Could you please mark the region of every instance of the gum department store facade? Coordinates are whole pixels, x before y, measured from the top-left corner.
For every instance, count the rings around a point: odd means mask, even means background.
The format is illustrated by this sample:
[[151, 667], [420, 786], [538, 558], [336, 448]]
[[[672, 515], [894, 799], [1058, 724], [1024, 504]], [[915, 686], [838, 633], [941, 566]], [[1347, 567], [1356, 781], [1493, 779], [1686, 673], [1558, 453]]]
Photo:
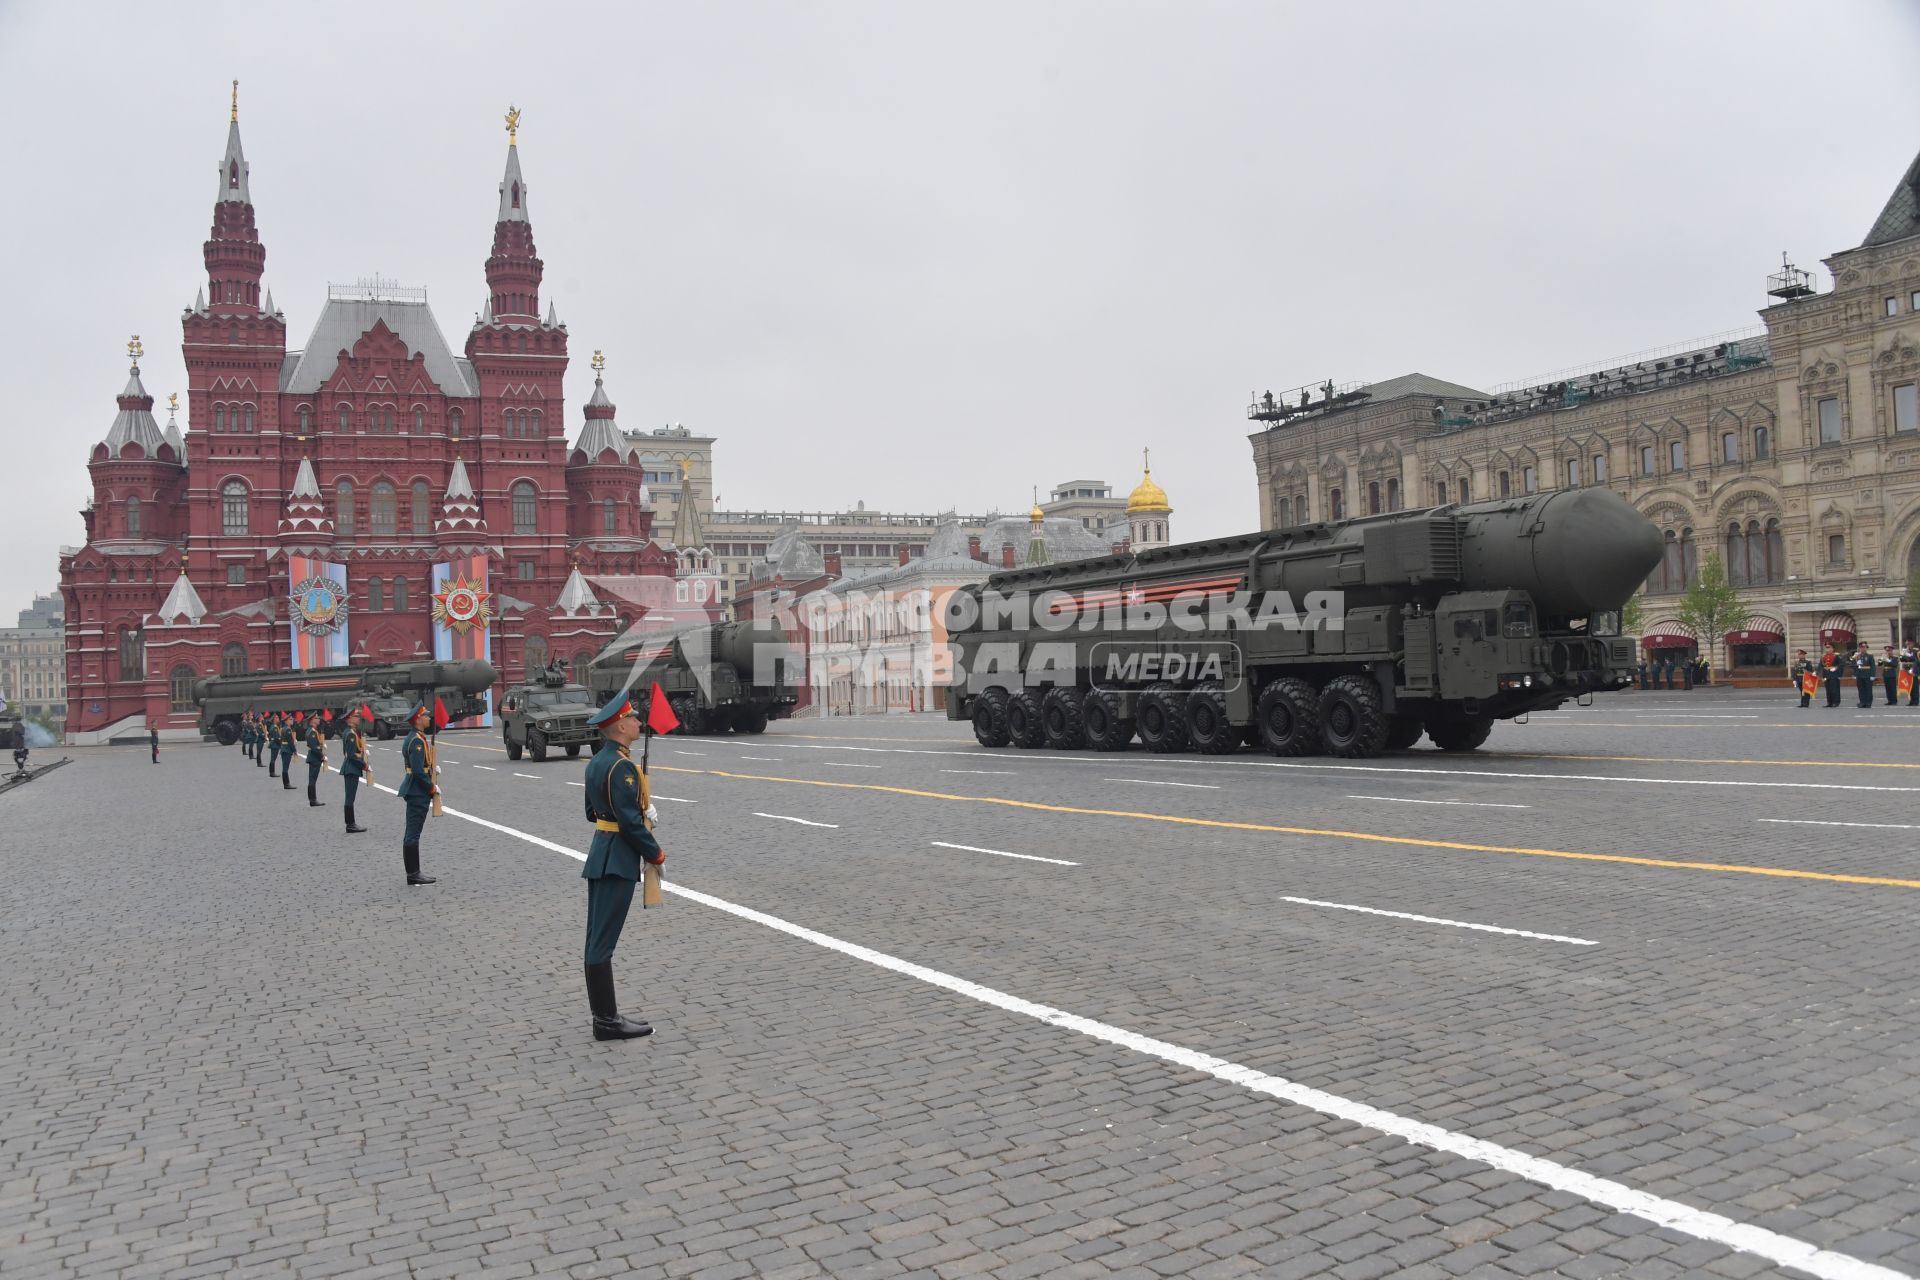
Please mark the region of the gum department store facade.
[[[1606, 484], [1623, 495], [1664, 530], [1669, 552], [1643, 591], [1642, 647], [1651, 655], [1696, 651], [1753, 677], [1783, 678], [1791, 650], [1864, 640], [1875, 650], [1913, 632], [1920, 601], [1902, 600], [1920, 569], [1920, 160], [1916, 158], [1861, 244], [1826, 259], [1834, 288], [1819, 294], [1807, 274], [1787, 268], [1769, 281], [1773, 303], [1759, 313], [1765, 328], [1611, 367], [1594, 367], [1496, 395], [1416, 374], [1363, 388], [1317, 387], [1255, 400], [1248, 417], [1272, 424], [1250, 436], [1265, 527], [1579, 485]], [[1751, 615], [1741, 630], [1721, 637], [1694, 637], [1676, 618], [1679, 595], [1711, 554], [1719, 556]]]
[[569, 362], [567, 329], [539, 297], [542, 278], [510, 112], [508, 151], [485, 274], [486, 302], [456, 355], [418, 290], [376, 283], [332, 288], [304, 350], [288, 350], [286, 320], [262, 285], [266, 257], [241, 144], [235, 100], [203, 257], [208, 283], [182, 317], [187, 426], [158, 424], [138, 367], [139, 345], [111, 427], [91, 451], [85, 545], [61, 549], [70, 741], [97, 742], [156, 718], [166, 736], [194, 736], [193, 682], [201, 676], [322, 664], [296, 661], [290, 569], [336, 574], [345, 625], [333, 632], [334, 660], [361, 663], [427, 659], [453, 641], [434, 613], [434, 578], [484, 580], [490, 604], [482, 652], [509, 682], [555, 658], [579, 666], [629, 623], [659, 627], [718, 615], [719, 584], [692, 504], [676, 514], [674, 538], [656, 541], [641, 452], [620, 429], [598, 374], [577, 438], [569, 444], [562, 381]]

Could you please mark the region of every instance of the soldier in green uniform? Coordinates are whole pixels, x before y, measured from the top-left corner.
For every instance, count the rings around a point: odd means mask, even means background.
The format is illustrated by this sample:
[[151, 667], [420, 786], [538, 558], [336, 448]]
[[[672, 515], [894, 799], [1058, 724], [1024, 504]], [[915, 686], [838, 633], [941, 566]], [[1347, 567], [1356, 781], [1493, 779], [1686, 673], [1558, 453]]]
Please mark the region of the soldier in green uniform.
[[[156, 720], [149, 718], [147, 724], [150, 739], [151, 761], [156, 766], [159, 762], [159, 734]], [[1892, 686], [1889, 684], [1890, 691]]]
[[317, 797], [317, 780], [326, 763], [325, 741], [322, 732], [322, 724], [318, 713], [309, 713], [306, 721], [307, 731], [305, 740], [307, 772], [307, 791], [310, 807], [321, 807]]
[[1890, 644], [1885, 647], [1884, 655], [1881, 661], [1881, 673], [1885, 696], [1885, 705], [1892, 706], [1898, 703], [1897, 683], [1900, 666], [1900, 660], [1897, 650]]
[[283, 789], [293, 789], [290, 778], [291, 765], [298, 743], [298, 732], [295, 720], [290, 714], [283, 713], [280, 746], [279, 764]]
[[248, 712], [245, 721], [245, 731], [249, 758], [253, 760], [257, 768], [261, 766], [260, 749], [262, 735], [260, 716], [256, 713]]
[[368, 776], [366, 745], [360, 726], [360, 710], [356, 708], [349, 712], [341, 735], [343, 756], [340, 772], [343, 784], [345, 829], [347, 834], [362, 833], [367, 829], [358, 825], [355, 818], [355, 801], [358, 787], [363, 776]]
[[1920, 647], [1916, 647], [1916, 642], [1909, 640], [1902, 653], [1902, 661], [1911, 678], [1907, 702], [1907, 706], [1920, 706]]
[[1852, 659], [1852, 667], [1858, 695], [1858, 707], [1869, 710], [1873, 705], [1873, 687], [1876, 670], [1876, 661], [1866, 642], [1861, 642]]
[[251, 713], [243, 713], [240, 719], [237, 739], [242, 751], [243, 757], [250, 758], [252, 753], [251, 740]]
[[277, 767], [279, 744], [279, 713], [269, 713], [265, 721], [263, 739], [263, 746], [269, 777], [276, 777]]
[[433, 884], [437, 878], [421, 874], [419, 844], [433, 798], [438, 792], [433, 748], [424, 732], [431, 719], [431, 709], [423, 704], [414, 706], [409, 718], [410, 731], [402, 747], [403, 775], [397, 791], [407, 806], [403, 839], [403, 861], [409, 886]]
[[602, 743], [585, 770], [585, 812], [596, 829], [581, 875], [588, 880], [585, 977], [596, 1040], [616, 1040], [651, 1035], [651, 1026], [622, 1017], [618, 1011], [611, 961], [645, 863], [659, 866], [666, 856], [650, 831], [650, 816], [643, 778], [627, 749], [640, 732], [638, 717], [624, 692], [588, 719], [602, 733]]
[[1796, 651], [1797, 657], [1790, 671], [1790, 679], [1800, 696], [1800, 708], [1809, 708], [1811, 700], [1811, 692], [1806, 683], [1806, 677], [1811, 674], [1817, 674], [1817, 667], [1809, 658], [1805, 649]]

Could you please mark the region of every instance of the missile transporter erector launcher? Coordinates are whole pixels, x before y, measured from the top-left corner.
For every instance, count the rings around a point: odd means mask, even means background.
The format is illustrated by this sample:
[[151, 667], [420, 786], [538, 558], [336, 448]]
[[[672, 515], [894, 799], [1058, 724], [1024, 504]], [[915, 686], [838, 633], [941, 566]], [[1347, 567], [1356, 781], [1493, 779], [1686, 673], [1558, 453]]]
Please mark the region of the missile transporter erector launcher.
[[1444, 750], [1475, 750], [1495, 723], [1629, 683], [1635, 642], [1619, 635], [1619, 611], [1658, 563], [1663, 548], [1658, 530], [1619, 496], [1597, 487], [1308, 525], [1116, 556], [1004, 572], [948, 597], [946, 625], [954, 650], [955, 678], [946, 690], [948, 718], [970, 720], [982, 745], [1121, 751], [1137, 736], [1149, 751], [1227, 753], [1249, 742], [1277, 755], [1368, 757], [1413, 746], [1423, 734]]
[[484, 697], [497, 678], [494, 667], [482, 660], [465, 659], [280, 670], [204, 678], [194, 685], [200, 731], [227, 746], [237, 741], [241, 717], [247, 712], [330, 710], [337, 721], [349, 708], [367, 705], [376, 717], [369, 731], [384, 739], [406, 730], [407, 714], [415, 703], [440, 697], [455, 721], [482, 714], [488, 709]]
[[607, 646], [592, 662], [588, 679], [598, 704], [606, 702], [623, 689], [629, 690], [643, 717], [653, 682], [658, 682], [686, 733], [764, 732], [769, 721], [791, 716], [805, 677], [804, 654], [771, 619], [698, 625], [624, 636]]

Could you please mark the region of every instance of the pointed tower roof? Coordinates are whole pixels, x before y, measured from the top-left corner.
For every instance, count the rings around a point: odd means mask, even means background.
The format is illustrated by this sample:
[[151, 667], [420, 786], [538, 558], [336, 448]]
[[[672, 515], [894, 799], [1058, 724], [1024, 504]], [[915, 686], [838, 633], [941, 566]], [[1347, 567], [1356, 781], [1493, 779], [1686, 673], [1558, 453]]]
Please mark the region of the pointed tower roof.
[[1893, 242], [1920, 234], [1920, 155], [1917, 155], [1897, 186], [1860, 247], [1864, 248]]
[[441, 515], [435, 522], [435, 532], [444, 538], [483, 533], [485, 528], [463, 458], [456, 457], [446, 490], [442, 496]]
[[201, 622], [208, 610], [188, 577], [184, 562], [179, 574], [157, 615], [158, 621], [164, 625], [173, 625], [184, 619], [191, 624]]
[[226, 146], [220, 165], [217, 201], [250, 205], [249, 168], [244, 156], [237, 121], [237, 81], [236, 83], [236, 100], [230, 122]]
[[592, 615], [597, 615], [602, 607], [575, 563], [559, 597], [556, 608], [570, 617], [578, 616], [582, 611]]
[[684, 458], [680, 464], [682, 473], [681, 490], [676, 507], [672, 535], [672, 540], [677, 550], [688, 550], [707, 546], [698, 511], [697, 501], [690, 479], [690, 465]]
[[315, 473], [309, 457], [303, 457], [290, 493], [291, 497], [319, 499], [320, 493]]
[[449, 479], [448, 486], [444, 495], [447, 500], [472, 500], [474, 495], [463, 458], [457, 457]]
[[527, 188], [521, 173], [517, 150], [517, 122], [520, 114], [517, 108], [510, 108], [508, 113], [509, 147], [505, 170], [499, 187], [500, 201], [497, 222], [529, 222], [527, 208]]
[[615, 424], [615, 407], [606, 394], [602, 376], [606, 363], [603, 353], [596, 349], [592, 362], [596, 375], [594, 391], [584, 407], [585, 424], [569, 456], [570, 465], [590, 464], [599, 461], [605, 451], [611, 448], [621, 463], [631, 463], [637, 459], [638, 449]]
[[169, 395], [169, 419], [163, 434], [164, 442], [173, 449], [176, 460], [184, 467], [186, 462], [185, 442], [177, 422], [177, 393]]
[[165, 435], [152, 416], [153, 398], [143, 386], [137, 361], [142, 352], [137, 334], [127, 345], [132, 362], [128, 381], [117, 400], [119, 411], [103, 442], [110, 458], [119, 459], [128, 445], [138, 445], [146, 458], [155, 457], [160, 446], [166, 442]]
[[279, 528], [282, 537], [305, 541], [316, 545], [331, 542], [335, 527], [321, 494], [310, 458], [303, 457], [294, 482], [288, 494]]

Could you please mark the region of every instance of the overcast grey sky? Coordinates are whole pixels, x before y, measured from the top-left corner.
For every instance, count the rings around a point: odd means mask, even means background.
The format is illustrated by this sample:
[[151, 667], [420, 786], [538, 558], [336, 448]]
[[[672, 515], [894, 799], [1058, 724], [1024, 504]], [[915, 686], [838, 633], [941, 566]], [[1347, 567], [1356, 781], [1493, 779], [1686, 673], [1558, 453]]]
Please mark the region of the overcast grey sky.
[[0, 307], [7, 424], [0, 622], [57, 581], [57, 545], [82, 542], [87, 452], [112, 423], [128, 334], [143, 335], [145, 385], [160, 399], [185, 387], [177, 320], [199, 285], [232, 77], [241, 79], [241, 122], [271, 286], [297, 347], [309, 333], [328, 284], [376, 272], [426, 288], [456, 349], [481, 301], [510, 101], [522, 107], [521, 153], [547, 284], [574, 341], [567, 418], [575, 433], [598, 347], [625, 427], [678, 422], [715, 436], [716, 491], [727, 508], [1023, 510], [1032, 486], [1096, 476], [1130, 489], [1148, 444], [1181, 540], [1251, 529], [1259, 511], [1243, 410], [1250, 390], [1423, 372], [1479, 387], [1750, 324], [1783, 248], [1804, 265], [1859, 242], [1920, 144], [1920, 7], [1909, 0], [1704, 3], [626, 4], [0, 4], [0, 84], [6, 85], [5, 305]]

